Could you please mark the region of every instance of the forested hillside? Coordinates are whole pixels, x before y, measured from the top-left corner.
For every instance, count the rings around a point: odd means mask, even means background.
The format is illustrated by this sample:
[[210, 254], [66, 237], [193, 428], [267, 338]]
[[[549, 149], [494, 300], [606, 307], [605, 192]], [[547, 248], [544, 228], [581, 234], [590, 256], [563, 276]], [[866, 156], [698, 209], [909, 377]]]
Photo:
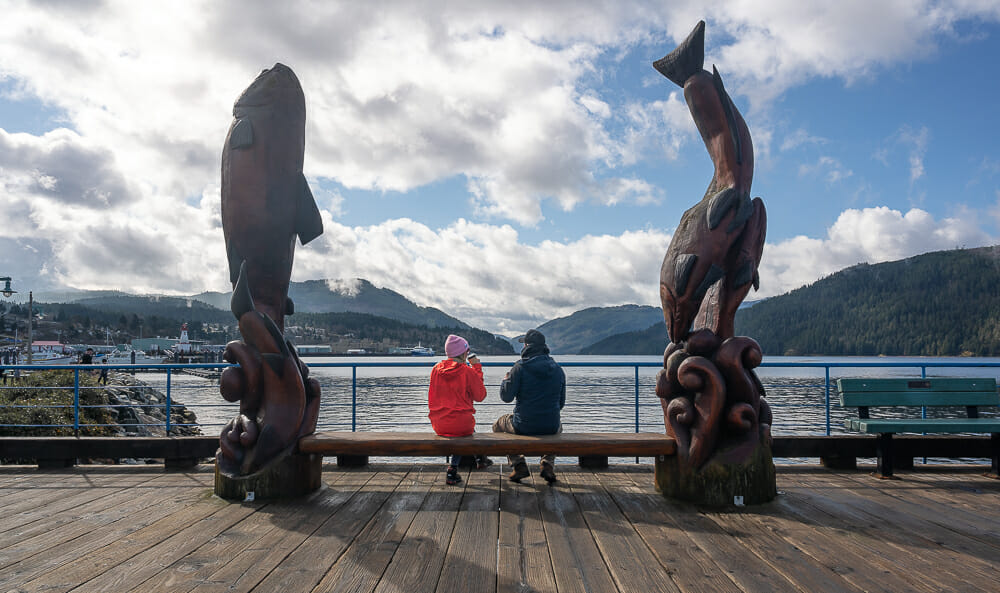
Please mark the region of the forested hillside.
[[860, 264], [836, 273], [813, 284], [765, 301], [737, 314], [736, 327], [739, 334], [755, 337], [767, 354], [808, 355], [915, 355], [946, 356], [961, 355], [1000, 356], [1000, 247], [930, 253], [900, 261], [872, 265]]
[[445, 340], [450, 333], [458, 333], [467, 339], [474, 351], [481, 354], [513, 354], [514, 352], [509, 342], [490, 333], [479, 329], [455, 327], [447, 328], [420, 326], [378, 316], [361, 313], [299, 313], [294, 316], [295, 324], [323, 330], [331, 334], [342, 335], [352, 334], [373, 341], [389, 340], [403, 346], [412, 346], [420, 344], [434, 348], [437, 353], [442, 354]]
[[[1000, 356], [1000, 247], [930, 253], [899, 261], [873, 265], [861, 264], [841, 271], [810, 285], [739, 310], [736, 316], [736, 334], [754, 337], [768, 355], [853, 355]], [[664, 323], [658, 322], [645, 329], [615, 335], [582, 349], [580, 354], [661, 354], [668, 341]]]
[[[419, 306], [393, 290], [376, 287], [366, 280], [356, 279], [349, 281], [314, 280], [290, 283], [288, 295], [293, 301], [297, 313], [353, 312], [371, 314], [417, 325], [448, 328], [469, 328], [469, 325], [435, 308]], [[192, 298], [225, 310], [229, 310], [231, 293], [210, 292], [196, 295]]]
[[565, 317], [552, 320], [537, 328], [546, 336], [547, 343], [554, 354], [580, 354], [582, 349], [603, 339], [620, 333], [644, 329], [658, 320], [662, 320], [662, 312], [656, 307], [630, 304], [613, 307], [595, 307], [582, 310]]

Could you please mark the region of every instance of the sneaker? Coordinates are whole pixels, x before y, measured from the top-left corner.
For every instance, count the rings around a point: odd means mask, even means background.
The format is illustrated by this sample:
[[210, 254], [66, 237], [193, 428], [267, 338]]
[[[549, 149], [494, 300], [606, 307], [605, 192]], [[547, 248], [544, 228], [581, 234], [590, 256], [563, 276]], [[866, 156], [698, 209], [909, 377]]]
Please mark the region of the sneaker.
[[489, 458], [485, 456], [476, 456], [476, 469], [484, 469], [494, 464], [494, 462]]
[[508, 475], [508, 479], [519, 484], [522, 479], [530, 476], [530, 474], [526, 462], [521, 462], [513, 465], [513, 471]]
[[548, 463], [541, 463], [541, 469], [540, 474], [542, 478], [546, 480], [549, 484], [553, 483], [557, 481], [554, 471], [553, 465]]
[[455, 485], [461, 482], [462, 479], [458, 472], [457, 468], [453, 466], [449, 466], [447, 470], [446, 477], [446, 483], [449, 485]]

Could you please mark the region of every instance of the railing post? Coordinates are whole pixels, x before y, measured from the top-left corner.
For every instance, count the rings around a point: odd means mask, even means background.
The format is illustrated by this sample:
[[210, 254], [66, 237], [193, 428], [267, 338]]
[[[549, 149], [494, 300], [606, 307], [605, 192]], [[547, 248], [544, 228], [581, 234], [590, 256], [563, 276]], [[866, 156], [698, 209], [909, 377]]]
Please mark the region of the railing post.
[[640, 426], [639, 395], [639, 365], [634, 365], [635, 391], [635, 432], [638, 433]]
[[[640, 419], [639, 402], [639, 366], [635, 364], [634, 369], [635, 404], [635, 433], [639, 432]], [[639, 458], [637, 455], [634, 462], [639, 464]]]
[[830, 367], [826, 365], [825, 370], [825, 409], [826, 431], [826, 436], [831, 436], [831, 420], [830, 397]]
[[352, 364], [352, 432], [356, 432], [357, 408], [357, 366]]
[[79, 436], [80, 414], [80, 396], [79, 367], [74, 370], [74, 432], [75, 436]]
[[167, 367], [166, 372], [166, 433], [168, 437], [170, 435], [171, 425], [171, 385], [172, 369]]

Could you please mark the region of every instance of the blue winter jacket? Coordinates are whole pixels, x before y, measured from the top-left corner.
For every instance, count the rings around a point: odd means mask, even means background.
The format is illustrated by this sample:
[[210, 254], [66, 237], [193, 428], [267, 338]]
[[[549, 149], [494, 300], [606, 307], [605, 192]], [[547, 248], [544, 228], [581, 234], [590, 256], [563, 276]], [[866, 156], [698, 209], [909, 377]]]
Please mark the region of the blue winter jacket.
[[506, 402], [517, 400], [513, 412], [513, 425], [518, 434], [533, 435], [554, 434], [559, 431], [560, 421], [560, 410], [564, 407], [566, 382], [564, 370], [547, 354], [540, 354], [529, 358], [523, 358], [515, 363], [508, 378], [502, 381], [500, 391], [501, 399]]

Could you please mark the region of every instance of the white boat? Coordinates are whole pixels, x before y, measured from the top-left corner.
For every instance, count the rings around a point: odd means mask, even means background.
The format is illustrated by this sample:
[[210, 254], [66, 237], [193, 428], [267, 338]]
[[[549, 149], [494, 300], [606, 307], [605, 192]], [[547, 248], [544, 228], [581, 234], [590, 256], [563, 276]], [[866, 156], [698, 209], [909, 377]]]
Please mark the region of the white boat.
[[[157, 364], [163, 362], [163, 357], [158, 357], [150, 356], [143, 351], [139, 350], [128, 349], [126, 350], [117, 350], [107, 355], [94, 357], [95, 363], [100, 363], [106, 360], [108, 364], [136, 364]], [[134, 362], [132, 358], [133, 352], [135, 356]]]
[[[31, 356], [31, 364], [36, 365], [55, 365], [78, 364], [78, 357], [73, 354], [65, 354], [60, 352], [50, 351], [43, 351], [41, 352], [33, 352]], [[27, 358], [22, 356], [23, 362], [27, 363]]]
[[410, 352], [411, 356], [434, 356], [435, 352], [433, 348], [425, 347], [419, 345], [412, 348]]
[[[53, 365], [76, 364], [78, 361], [78, 357], [72, 349], [62, 343], [55, 341], [34, 341], [31, 346], [31, 364], [46, 365]], [[28, 359], [27, 356], [22, 356], [21, 360], [27, 363]]]

